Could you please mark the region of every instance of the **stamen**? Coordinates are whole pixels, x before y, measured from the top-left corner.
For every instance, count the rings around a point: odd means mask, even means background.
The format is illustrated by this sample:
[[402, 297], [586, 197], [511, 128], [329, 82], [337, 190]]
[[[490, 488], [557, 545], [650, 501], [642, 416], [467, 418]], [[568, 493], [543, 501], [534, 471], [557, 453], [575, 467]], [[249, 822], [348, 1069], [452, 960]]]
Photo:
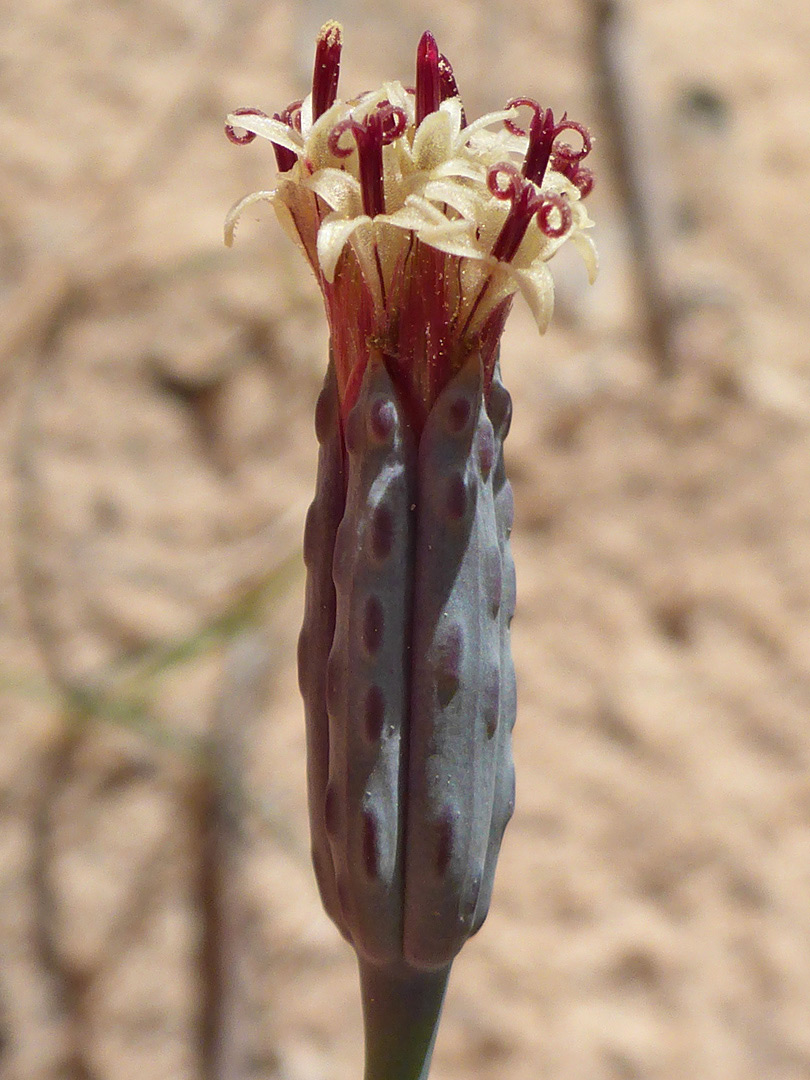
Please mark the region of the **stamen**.
[[491, 251], [492, 256], [500, 261], [509, 262], [513, 259], [524, 237], [532, 217], [542, 205], [542, 199], [531, 184], [525, 182], [512, 201], [511, 208]]
[[360, 179], [364, 209], [367, 215], [372, 218], [385, 212], [382, 151], [383, 143], [383, 121], [379, 111], [373, 111], [366, 119], [364, 124], [355, 124], [353, 130], [358, 148]]
[[342, 45], [342, 26], [335, 21], [329, 21], [321, 28], [316, 41], [316, 50], [314, 66], [312, 98], [313, 123], [335, 103], [337, 93]]
[[[442, 101], [452, 98], [461, 98], [452, 67], [450, 62], [444, 54], [439, 54], [438, 68], [441, 87], [440, 94]], [[461, 107], [461, 128], [466, 127], [466, 114], [462, 102]]]
[[532, 110], [532, 116], [528, 130], [521, 128], [514, 120], [506, 119], [503, 123], [512, 134], [520, 136], [528, 135], [529, 143], [522, 170], [522, 175], [539, 186], [542, 184], [551, 154], [556, 131], [552, 109], [544, 109], [532, 98], [513, 98], [507, 103], [506, 108], [526, 106]]
[[277, 169], [279, 173], [289, 172], [293, 167], [297, 160], [296, 154], [288, 148], [274, 143], [273, 146], [277, 164]]
[[532, 117], [527, 131], [510, 119], [504, 121], [505, 126], [513, 134], [523, 136], [528, 135], [529, 143], [522, 170], [522, 175], [539, 186], [542, 184], [551, 154], [556, 133], [552, 109], [543, 109], [535, 100], [528, 98], [513, 98], [507, 104], [507, 108], [526, 106], [532, 109]]
[[279, 173], [289, 172], [293, 167], [297, 160], [296, 154], [288, 148], [273, 143], [273, 147], [277, 165], [277, 169]]
[[[537, 102], [528, 98], [513, 98], [507, 104], [507, 108], [526, 106], [532, 109], [533, 113], [528, 132], [510, 119], [504, 121], [505, 126], [514, 135], [529, 137], [529, 143], [522, 171], [523, 175], [538, 186], [542, 185], [550, 159], [556, 170], [562, 172], [578, 186], [575, 177], [578, 173], [574, 166], [590, 153], [592, 142], [590, 134], [583, 124], [568, 119], [566, 114], [555, 124], [552, 109], [542, 109]], [[575, 130], [582, 138], [582, 147], [578, 150], [568, 144], [554, 145], [558, 136], [565, 130]], [[587, 183], [584, 175], [582, 183]]]
[[[296, 100], [289, 105], [280, 113], [275, 113], [272, 118], [301, 133], [301, 114], [302, 100]], [[297, 158], [294, 152], [287, 148], [274, 143], [273, 147], [276, 158], [278, 171], [281, 173], [290, 171], [296, 162]]]
[[[255, 133], [246, 130], [242, 135], [238, 135], [233, 125], [225, 124], [225, 134], [230, 141], [237, 145], [246, 145], [251, 143], [256, 137]], [[243, 107], [233, 111], [232, 115], [239, 116], [256, 116], [266, 118], [267, 114], [260, 110], [255, 108]]]
[[539, 109], [532, 118], [529, 133], [529, 144], [522, 171], [523, 175], [540, 187], [542, 184], [551, 154], [557, 129], [554, 124], [553, 113], [551, 109], [544, 110]]
[[[572, 222], [572, 213], [567, 201], [563, 196], [555, 194], [544, 195], [509, 163], [501, 163], [491, 168], [487, 175], [487, 187], [496, 198], [511, 201], [511, 208], [491, 251], [492, 256], [500, 261], [511, 262], [518, 250], [533, 216], [542, 232], [550, 238], [558, 238], [567, 232]], [[555, 224], [552, 217], [559, 214], [559, 221]], [[508, 178], [506, 183], [501, 182], [503, 177]]]
[[386, 99], [378, 104], [377, 108], [366, 116], [362, 123], [349, 116], [338, 122], [330, 132], [327, 141], [330, 152], [338, 158], [347, 158], [352, 152], [353, 148], [339, 145], [344, 132], [351, 131], [354, 136], [358, 150], [360, 179], [364, 210], [368, 216], [374, 217], [385, 212], [382, 148], [403, 135], [407, 126], [407, 117], [403, 109], [394, 106]]
[[438, 110], [442, 97], [442, 80], [440, 70], [440, 56], [435, 38], [429, 31], [425, 31], [418, 45], [416, 71], [416, 127], [420, 125], [426, 116]]

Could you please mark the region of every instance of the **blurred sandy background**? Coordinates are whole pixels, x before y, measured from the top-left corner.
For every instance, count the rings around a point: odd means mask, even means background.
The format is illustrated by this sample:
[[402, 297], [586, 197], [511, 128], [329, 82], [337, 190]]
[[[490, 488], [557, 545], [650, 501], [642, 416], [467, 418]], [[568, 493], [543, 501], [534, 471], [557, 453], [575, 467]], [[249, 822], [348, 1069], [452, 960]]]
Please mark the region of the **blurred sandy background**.
[[315, 30], [332, 15], [346, 26], [342, 91], [361, 91], [389, 76], [411, 81], [416, 40], [429, 26], [452, 61], [471, 115], [525, 94], [587, 123], [595, 130], [593, 217], [604, 270], [592, 290], [576, 257], [559, 258], [557, 317], [542, 341], [518, 303], [504, 341], [503, 372], [517, 404], [507, 457], [516, 494], [519, 603], [512, 634], [519, 681], [517, 813], [506, 835], [490, 920], [457, 960], [434, 1064], [434, 1080], [798, 1080], [810, 1077], [810, 404], [810, 6], [794, 0], [767, 9], [752, 0], [629, 0], [607, 28], [586, 0], [305, 4], [250, 0], [5, 0], [0, 48], [0, 1077], [10, 1080], [352, 1080], [361, 1074], [360, 1011], [352, 956], [320, 909], [309, 864], [304, 794], [303, 727], [293, 662], [304, 584], [297, 550], [317, 456], [311, 416], [325, 361], [325, 324], [314, 284], [268, 212], [247, 215], [233, 251], [221, 246], [222, 218], [234, 200], [274, 179], [271, 146], [232, 147], [223, 136], [223, 114], [240, 104], [275, 110], [308, 90]]

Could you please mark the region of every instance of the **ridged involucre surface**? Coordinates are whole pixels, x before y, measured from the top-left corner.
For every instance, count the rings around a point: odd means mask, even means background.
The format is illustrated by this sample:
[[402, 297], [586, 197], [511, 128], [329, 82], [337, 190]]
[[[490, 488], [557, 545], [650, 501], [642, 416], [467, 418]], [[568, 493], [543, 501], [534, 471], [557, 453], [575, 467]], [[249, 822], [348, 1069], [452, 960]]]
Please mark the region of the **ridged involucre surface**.
[[[495, 433], [483, 401], [481, 368], [474, 357], [442, 393], [428, 419], [419, 445], [418, 526], [413, 617], [413, 658], [408, 744], [408, 797], [404, 956], [409, 965], [419, 968], [441, 967], [452, 959], [486, 914], [500, 839], [505, 822], [500, 793], [513, 782], [509, 740], [514, 714], [514, 677], [508, 643], [508, 627], [514, 607], [513, 563], [509, 554], [502, 458], [502, 424]], [[492, 817], [497, 803], [498, 821]]]
[[509, 550], [513, 503], [503, 464], [503, 442], [509, 426], [510, 401], [497, 373], [486, 406], [480, 360], [475, 355], [442, 392], [430, 414], [417, 446], [384, 364], [370, 364], [346, 426], [342, 454], [334, 378], [329, 372], [319, 406], [320, 455], [317, 488], [306, 531], [307, 603], [299, 659], [308, 728], [310, 814], [316, 874], [327, 911], [364, 959], [376, 964], [400, 963], [423, 971], [445, 967], [486, 917], [502, 833], [515, 805], [511, 737], [515, 713], [515, 684], [508, 632], [515, 601], [514, 567]]

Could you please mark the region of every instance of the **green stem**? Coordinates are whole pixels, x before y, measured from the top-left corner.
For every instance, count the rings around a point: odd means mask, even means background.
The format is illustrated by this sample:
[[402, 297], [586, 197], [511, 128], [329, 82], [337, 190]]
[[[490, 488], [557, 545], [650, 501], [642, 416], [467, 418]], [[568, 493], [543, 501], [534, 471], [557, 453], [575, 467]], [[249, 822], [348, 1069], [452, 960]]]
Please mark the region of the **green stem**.
[[422, 972], [402, 966], [379, 967], [358, 957], [364, 1018], [366, 1054], [365, 1080], [427, 1080], [445, 992], [450, 972], [450, 965], [433, 972]]

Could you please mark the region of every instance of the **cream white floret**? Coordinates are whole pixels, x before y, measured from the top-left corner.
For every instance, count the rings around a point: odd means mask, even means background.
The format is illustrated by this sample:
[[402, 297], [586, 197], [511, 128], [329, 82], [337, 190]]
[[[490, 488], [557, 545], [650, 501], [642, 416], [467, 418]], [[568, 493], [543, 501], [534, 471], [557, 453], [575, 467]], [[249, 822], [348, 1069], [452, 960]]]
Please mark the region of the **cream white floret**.
[[[300, 132], [294, 124], [261, 115], [231, 114], [228, 123], [267, 140], [295, 155], [295, 161], [275, 190], [255, 192], [234, 205], [226, 220], [226, 243], [231, 242], [238, 217], [259, 201], [270, 201], [286, 230], [309, 252], [317, 252], [317, 270], [328, 284], [334, 281], [345, 249], [350, 248], [375, 281], [372, 286], [376, 306], [382, 305], [387, 283], [405, 247], [415, 238], [448, 256], [476, 261], [491, 280], [487, 300], [476, 313], [483, 319], [492, 304], [517, 291], [524, 296], [541, 332], [547, 327], [553, 306], [553, 282], [546, 263], [565, 240], [571, 239], [583, 257], [591, 282], [598, 271], [595, 247], [587, 231], [593, 226], [574, 183], [551, 166], [546, 171], [538, 194], [568, 201], [571, 223], [561, 236], [547, 236], [533, 218], [528, 224], [525, 235], [507, 262], [492, 257], [493, 246], [510, 213], [510, 202], [495, 196], [487, 185], [489, 171], [503, 162], [517, 168], [527, 154], [528, 136], [513, 133], [503, 122], [516, 120], [517, 107], [491, 112], [465, 126], [460, 98], [447, 98], [416, 127], [414, 95], [398, 82], [389, 82], [353, 102], [336, 101], [313, 123], [311, 94], [300, 104]], [[341, 133], [336, 154], [332, 134], [338, 124], [362, 124], [377, 109], [398, 110], [404, 118], [403, 132], [381, 149], [385, 211], [371, 216], [364, 211], [360, 153], [350, 127]]]

